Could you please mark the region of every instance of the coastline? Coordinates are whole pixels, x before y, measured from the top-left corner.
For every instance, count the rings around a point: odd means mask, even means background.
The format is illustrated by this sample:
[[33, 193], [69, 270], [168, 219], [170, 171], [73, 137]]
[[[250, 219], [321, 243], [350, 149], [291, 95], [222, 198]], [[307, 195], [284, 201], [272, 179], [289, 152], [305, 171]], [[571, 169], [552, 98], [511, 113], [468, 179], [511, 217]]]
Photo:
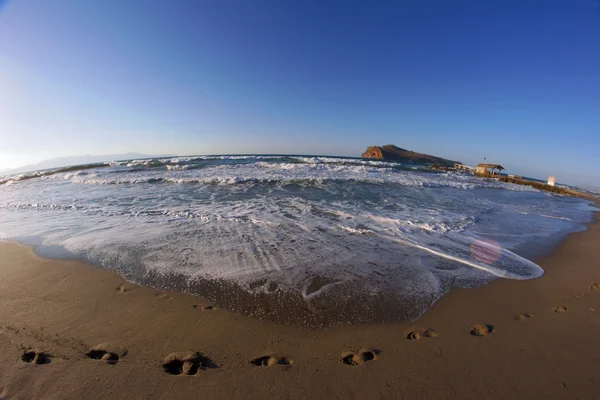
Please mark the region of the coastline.
[[[600, 290], [591, 290], [591, 284], [600, 283], [599, 211], [586, 231], [570, 234], [550, 255], [535, 261], [546, 270], [541, 278], [525, 281], [499, 279], [478, 288], [454, 289], [439, 300], [417, 322], [404, 324], [339, 325], [324, 331], [305, 330], [250, 318], [221, 309], [201, 309], [209, 304], [193, 296], [127, 284], [118, 274], [77, 261], [41, 259], [24, 245], [0, 241], [0, 398], [133, 398], [182, 397], [199, 391], [206, 398], [379, 398], [562, 398], [597, 399], [600, 391], [600, 357], [594, 346], [600, 331]], [[196, 376], [172, 376], [164, 372], [162, 362], [170, 353], [196, 350], [211, 360], [215, 367], [197, 371]], [[354, 367], [341, 362], [342, 353], [367, 348], [378, 350], [374, 360]], [[102, 344], [104, 349], [128, 349], [115, 364], [86, 357], [91, 347]], [[50, 364], [34, 365], [21, 361], [22, 346], [51, 354]], [[250, 361], [272, 354], [288, 359], [288, 365], [256, 366]], [[493, 324], [494, 332], [484, 338], [469, 334], [475, 324]], [[439, 337], [407, 340], [408, 333], [434, 328]], [[522, 313], [532, 313], [534, 318], [514, 319]], [[555, 312], [554, 307], [566, 307], [566, 312]]]

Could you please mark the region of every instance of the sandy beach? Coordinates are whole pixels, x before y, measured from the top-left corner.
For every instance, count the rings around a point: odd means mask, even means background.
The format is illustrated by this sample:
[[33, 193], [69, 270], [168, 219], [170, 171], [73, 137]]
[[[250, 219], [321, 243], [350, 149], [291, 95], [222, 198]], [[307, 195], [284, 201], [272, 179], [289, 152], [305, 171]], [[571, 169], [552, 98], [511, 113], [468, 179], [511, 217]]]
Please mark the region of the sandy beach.
[[[570, 235], [551, 255], [537, 261], [546, 270], [542, 278], [527, 281], [499, 280], [475, 289], [456, 289], [444, 297], [420, 319], [412, 324], [342, 325], [325, 331], [305, 330], [245, 317], [212, 306], [196, 297], [174, 292], [163, 292], [127, 283], [118, 274], [76, 261], [50, 260], [37, 257], [29, 247], [0, 241], [0, 399], [133, 398], [173, 398], [196, 397], [217, 399], [281, 398], [432, 399], [549, 399], [600, 399], [600, 354], [597, 346], [600, 329], [600, 223], [593, 222], [587, 231]], [[478, 334], [472, 331], [479, 324]]]
[[453, 400], [600, 400], [600, 112], [600, 14], [600, 1], [444, 1], [410, 2], [246, 1], [0, 0], [0, 400], [157, 399], [250, 400], [254, 399]]

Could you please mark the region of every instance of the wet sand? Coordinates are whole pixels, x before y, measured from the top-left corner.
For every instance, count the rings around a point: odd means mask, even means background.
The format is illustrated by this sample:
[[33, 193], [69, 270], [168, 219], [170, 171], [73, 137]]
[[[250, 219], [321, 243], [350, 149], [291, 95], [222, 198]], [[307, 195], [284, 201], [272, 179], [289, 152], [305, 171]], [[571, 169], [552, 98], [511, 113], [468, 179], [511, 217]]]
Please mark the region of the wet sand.
[[454, 399], [600, 399], [600, 289], [593, 285], [600, 282], [600, 224], [595, 222], [586, 231], [570, 235], [551, 255], [537, 261], [546, 270], [543, 278], [527, 281], [497, 280], [488, 285], [472, 289], [454, 289], [430, 309], [422, 318], [412, 324], [342, 325], [325, 331], [305, 330], [250, 318], [214, 307], [196, 297], [174, 292], [163, 292], [127, 283], [118, 275], [80, 262], [42, 259], [22, 245], [0, 241], [0, 399], [131, 398], [170, 398], [245, 399], [261, 398]]

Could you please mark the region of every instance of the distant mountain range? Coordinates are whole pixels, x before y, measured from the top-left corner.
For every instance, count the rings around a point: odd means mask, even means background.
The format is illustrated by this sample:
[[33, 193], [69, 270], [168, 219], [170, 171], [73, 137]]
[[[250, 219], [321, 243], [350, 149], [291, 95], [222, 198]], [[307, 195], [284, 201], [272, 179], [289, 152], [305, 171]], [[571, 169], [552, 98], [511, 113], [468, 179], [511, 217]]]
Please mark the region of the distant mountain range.
[[382, 146], [371, 146], [363, 153], [361, 157], [364, 158], [378, 159], [408, 163], [423, 164], [438, 164], [444, 166], [450, 167], [459, 162], [421, 153], [415, 152], [400, 148], [394, 145], [389, 144]]
[[87, 155], [62, 157], [45, 160], [35, 164], [28, 165], [13, 169], [4, 170], [0, 171], [0, 175], [10, 175], [20, 173], [68, 166], [90, 164], [111, 161], [137, 159], [151, 158], [172, 157], [172, 155], [151, 155], [131, 152], [133, 153], [129, 153], [106, 155]]

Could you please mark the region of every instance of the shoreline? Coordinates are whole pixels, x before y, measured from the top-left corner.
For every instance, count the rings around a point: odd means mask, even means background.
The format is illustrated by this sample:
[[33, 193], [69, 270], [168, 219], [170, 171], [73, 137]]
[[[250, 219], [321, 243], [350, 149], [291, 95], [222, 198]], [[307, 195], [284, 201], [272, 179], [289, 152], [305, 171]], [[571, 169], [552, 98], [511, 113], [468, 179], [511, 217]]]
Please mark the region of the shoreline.
[[[600, 283], [600, 247], [600, 212], [596, 212], [586, 231], [571, 233], [547, 256], [535, 261], [546, 271], [542, 277], [525, 281], [498, 279], [481, 287], [451, 290], [414, 323], [338, 325], [324, 331], [306, 330], [239, 315], [223, 309], [203, 309], [211, 305], [194, 296], [129, 284], [114, 271], [106, 270], [79, 261], [43, 259], [23, 245], [0, 241], [0, 398], [104, 398], [159, 398], [185, 396], [200, 390], [206, 398], [320, 398], [324, 397], [379, 398], [563, 398], [598, 399], [600, 380], [600, 357], [594, 349], [600, 330], [600, 290], [592, 290], [593, 283]], [[192, 376], [170, 376], [161, 367], [169, 353], [198, 350], [215, 365]], [[96, 345], [115, 352], [112, 348], [128, 349], [114, 365], [85, 356]], [[49, 364], [35, 366], [19, 359], [23, 351], [30, 348], [53, 355]], [[370, 349], [374, 351], [357, 354], [356, 360], [376, 358], [357, 366], [346, 365], [343, 353]], [[257, 366], [251, 361], [270, 354], [288, 365]], [[493, 325], [493, 332], [484, 338], [470, 335], [476, 324]], [[424, 333], [428, 328], [436, 331], [437, 336], [408, 341], [410, 332]], [[566, 307], [566, 312], [555, 312], [555, 308]]]
[[[362, 292], [359, 282], [336, 284], [338, 288], [335, 292], [322, 294], [315, 298], [306, 298], [303, 293], [290, 290], [278, 290], [277, 285], [269, 282], [267, 278], [253, 282], [256, 287], [265, 287], [265, 291], [251, 292], [235, 282], [224, 279], [190, 279], [185, 275], [176, 273], [162, 274], [150, 271], [140, 274], [130, 270], [124, 271], [104, 266], [85, 256], [74, 254], [59, 246], [44, 246], [39, 238], [18, 240], [0, 238], [0, 242], [13, 243], [29, 248], [37, 256], [47, 260], [80, 262], [102, 270], [110, 271], [117, 274], [128, 283], [145, 287], [152, 290], [172, 291], [187, 295], [195, 296], [202, 300], [240, 315], [307, 330], [327, 330], [339, 325], [392, 324], [406, 324], [417, 321], [421, 318], [437, 303], [454, 290], [469, 289], [487, 285], [498, 279], [513, 279], [497, 277], [482, 279], [473, 286], [459, 286], [452, 284], [436, 296], [416, 300], [388, 289], [383, 290], [375, 295]], [[534, 258], [517, 255], [538, 265], [538, 261], [548, 257], [571, 235], [588, 230], [590, 225], [600, 220], [600, 210], [592, 212], [592, 222], [581, 223], [583, 230], [564, 232]], [[307, 289], [317, 293], [323, 286], [332, 283], [328, 278], [312, 274], [312, 282]], [[424, 311], [413, 309], [409, 306], [419, 300], [423, 300], [431, 305], [423, 306]], [[600, 207], [600, 202], [590, 202], [593, 206]]]

